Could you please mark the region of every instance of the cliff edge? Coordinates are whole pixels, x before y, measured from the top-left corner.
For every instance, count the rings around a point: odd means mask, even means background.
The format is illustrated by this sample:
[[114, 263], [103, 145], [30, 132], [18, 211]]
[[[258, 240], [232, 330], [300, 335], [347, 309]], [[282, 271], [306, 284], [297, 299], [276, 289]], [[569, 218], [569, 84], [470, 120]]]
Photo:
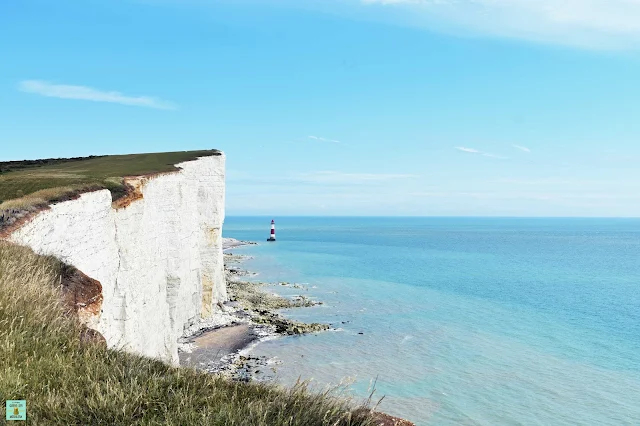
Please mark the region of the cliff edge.
[[102, 287], [101, 309], [84, 309], [81, 318], [87, 326], [101, 333], [110, 347], [164, 360], [174, 364], [178, 363], [178, 339], [189, 326], [212, 315], [219, 303], [227, 300], [222, 251], [222, 227], [224, 220], [225, 178], [225, 155], [218, 154], [176, 164], [178, 170], [166, 173], [125, 178], [129, 194], [113, 203], [111, 191], [104, 189], [80, 194], [76, 199], [60, 202], [38, 212], [7, 236], [9, 241], [32, 248], [38, 254], [51, 255], [76, 268]]

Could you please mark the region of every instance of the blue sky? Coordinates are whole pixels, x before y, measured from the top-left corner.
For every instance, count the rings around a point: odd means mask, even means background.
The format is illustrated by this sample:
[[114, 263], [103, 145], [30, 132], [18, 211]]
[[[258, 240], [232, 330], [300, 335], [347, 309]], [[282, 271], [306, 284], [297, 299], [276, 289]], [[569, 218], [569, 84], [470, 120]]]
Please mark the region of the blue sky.
[[640, 0], [295, 0], [58, 0], [21, 0], [0, 3], [0, 160], [218, 148], [227, 152], [227, 214], [316, 215], [640, 216]]

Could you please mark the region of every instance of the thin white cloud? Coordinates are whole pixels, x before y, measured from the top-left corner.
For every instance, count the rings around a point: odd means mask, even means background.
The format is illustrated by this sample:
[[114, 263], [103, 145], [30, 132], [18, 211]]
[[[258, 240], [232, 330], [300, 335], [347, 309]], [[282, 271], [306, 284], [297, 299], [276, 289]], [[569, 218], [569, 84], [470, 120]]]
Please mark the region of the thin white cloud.
[[474, 154], [478, 154], [487, 157], [499, 159], [508, 159], [508, 157], [506, 157], [489, 153], [478, 150], [473, 148], [461, 147], [455, 147], [455, 150], [456, 149], [463, 152]]
[[593, 48], [640, 48], [640, 0], [357, 0], [362, 4], [370, 6], [375, 5], [386, 7], [407, 7], [406, 22], [428, 27], [432, 29], [465, 33], [470, 31], [491, 36], [509, 37]]
[[512, 146], [515, 148], [527, 153], [529, 153], [532, 151], [528, 148], [520, 145], [513, 144]]
[[389, 174], [367, 173], [350, 173], [335, 171], [318, 171], [299, 175], [299, 179], [304, 181], [318, 183], [362, 183], [380, 181], [384, 181], [396, 179], [406, 179], [419, 177], [417, 175], [407, 174]]
[[348, 188], [352, 185], [380, 186], [387, 182], [394, 180], [419, 178], [421, 176], [415, 174], [387, 173], [359, 173], [335, 171], [319, 171], [276, 176], [268, 177], [246, 173], [236, 172], [235, 171], [227, 175], [229, 185], [245, 185], [253, 192], [256, 186], [260, 186], [261, 188], [270, 187], [275, 189], [286, 188], [290, 191], [296, 188], [301, 188], [305, 192], [309, 191], [310, 186], [321, 188], [331, 187], [333, 192]]
[[19, 90], [28, 93], [49, 97], [112, 103], [134, 106], [161, 109], [177, 109], [177, 106], [169, 102], [157, 98], [145, 96], [127, 96], [119, 92], [113, 91], [103, 91], [89, 87], [83, 86], [55, 84], [49, 82], [37, 80], [24, 80], [19, 83]]
[[625, 181], [613, 180], [585, 179], [557, 178], [534, 178], [530, 179], [504, 178], [503, 179], [491, 180], [487, 183], [514, 186], [537, 187], [552, 187], [556, 189], [569, 190], [581, 190], [588, 189], [604, 191], [609, 190], [613, 191], [623, 189], [635, 188], [636, 183], [632, 180]]
[[317, 140], [318, 141], [336, 143], [341, 143], [340, 141], [336, 140], [329, 139], [316, 136], [308, 136], [309, 139]]
[[447, 198], [466, 197], [482, 199], [519, 199], [542, 200], [640, 200], [640, 194], [636, 193], [620, 193], [616, 194], [606, 193], [582, 193], [560, 192], [521, 192], [471, 191], [423, 191], [419, 192], [411, 192], [407, 194], [416, 197], [430, 197]]
[[[339, 13], [360, 19], [390, 22], [451, 34], [510, 38], [593, 49], [640, 49], [640, 0], [321, 0], [269, 0], [275, 4], [305, 9], [316, 9], [324, 12]], [[148, 3], [172, 3], [182, 5], [189, 2], [182, 0], [143, 0]], [[265, 0], [242, 0], [242, 3], [265, 3]], [[216, 0], [201, 0], [195, 3], [216, 3]]]
[[508, 159], [508, 157], [497, 155], [489, 153], [482, 153], [483, 156], [492, 158], [501, 159]]
[[477, 150], [472, 148], [462, 147], [455, 147], [456, 149], [464, 152], [473, 153], [479, 153], [481, 152]]

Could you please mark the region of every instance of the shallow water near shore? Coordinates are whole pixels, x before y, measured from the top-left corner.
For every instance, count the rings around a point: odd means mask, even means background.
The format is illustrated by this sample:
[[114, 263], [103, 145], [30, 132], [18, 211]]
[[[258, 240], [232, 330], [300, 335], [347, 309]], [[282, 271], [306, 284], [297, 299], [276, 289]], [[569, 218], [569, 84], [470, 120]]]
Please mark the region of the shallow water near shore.
[[236, 247], [232, 252], [253, 255], [242, 267], [259, 273], [256, 280], [304, 283], [308, 290], [277, 286], [270, 288], [283, 295], [301, 294], [324, 301], [325, 305], [285, 311], [287, 315], [300, 321], [329, 323], [340, 330], [310, 335], [275, 339], [256, 345], [251, 354], [282, 359], [275, 376], [281, 383], [290, 384], [300, 377], [322, 385], [353, 377], [353, 394], [366, 398], [371, 380], [377, 377], [376, 396], [386, 396], [379, 409], [414, 421], [418, 425], [495, 425], [499, 424], [582, 425], [640, 425], [640, 220], [620, 219], [389, 218], [276, 218], [278, 242], [266, 243], [271, 218], [228, 217], [225, 224], [224, 236], [260, 242], [257, 246]]

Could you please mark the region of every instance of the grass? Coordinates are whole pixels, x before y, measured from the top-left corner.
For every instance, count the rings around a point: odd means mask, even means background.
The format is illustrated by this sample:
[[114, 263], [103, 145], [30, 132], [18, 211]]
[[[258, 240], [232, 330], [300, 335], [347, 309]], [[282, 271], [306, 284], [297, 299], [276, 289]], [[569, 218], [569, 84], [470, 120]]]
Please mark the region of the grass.
[[[205, 151], [191, 151], [126, 155], [63, 159], [54, 159], [14, 162], [0, 162], [0, 210], [14, 208], [15, 205], [31, 205], [31, 200], [47, 199], [48, 194], [58, 199], [66, 193], [93, 188], [102, 188], [111, 190], [114, 200], [125, 194], [122, 177], [167, 172], [177, 170], [174, 164], [195, 159], [202, 156], [218, 155], [220, 151], [212, 150]], [[16, 201], [12, 204], [6, 202], [24, 198], [22, 203]], [[33, 197], [36, 193], [41, 195]]]
[[81, 343], [79, 336], [81, 327], [75, 319], [65, 314], [58, 287], [62, 266], [56, 259], [36, 255], [30, 250], [0, 240], [0, 399], [27, 399], [28, 423], [35, 425], [61, 424], [70, 425], [132, 425], [299, 425], [373, 425], [371, 409], [353, 406], [351, 402], [332, 392], [314, 393], [303, 383], [289, 389], [264, 384], [232, 382], [217, 376], [182, 368], [174, 368], [154, 360], [108, 349], [97, 343]]

